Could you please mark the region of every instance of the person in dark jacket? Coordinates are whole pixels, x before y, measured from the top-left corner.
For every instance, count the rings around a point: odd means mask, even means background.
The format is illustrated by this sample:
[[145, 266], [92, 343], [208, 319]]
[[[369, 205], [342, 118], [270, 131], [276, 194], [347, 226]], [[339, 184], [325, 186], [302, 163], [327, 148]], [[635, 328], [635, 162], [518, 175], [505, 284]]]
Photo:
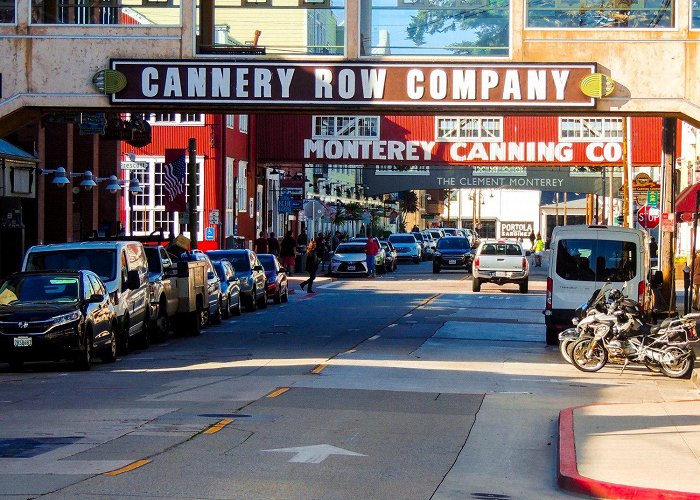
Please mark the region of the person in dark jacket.
[[307, 248], [306, 259], [306, 270], [309, 274], [309, 278], [301, 283], [300, 282], [300, 287], [303, 291], [305, 286], [308, 286], [307, 293], [315, 293], [312, 289], [318, 267], [320, 260], [316, 252], [316, 245], [313, 239], [309, 244]]
[[296, 251], [296, 242], [291, 230], [286, 232], [286, 233], [280, 245], [280, 255], [282, 266], [286, 268], [288, 275], [292, 275], [295, 267]]
[[268, 238], [268, 252], [276, 256], [279, 256], [280, 248], [280, 244], [274, 232], [270, 232], [270, 234]]

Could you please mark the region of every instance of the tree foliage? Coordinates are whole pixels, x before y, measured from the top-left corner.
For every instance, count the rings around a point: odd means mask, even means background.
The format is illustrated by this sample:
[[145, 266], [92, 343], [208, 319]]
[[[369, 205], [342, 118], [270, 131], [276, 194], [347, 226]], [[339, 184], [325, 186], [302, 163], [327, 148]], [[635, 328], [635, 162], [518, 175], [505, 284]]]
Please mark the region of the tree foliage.
[[414, 191], [403, 191], [400, 203], [401, 210], [405, 219], [406, 214], [411, 213], [415, 213], [418, 209], [418, 197]]

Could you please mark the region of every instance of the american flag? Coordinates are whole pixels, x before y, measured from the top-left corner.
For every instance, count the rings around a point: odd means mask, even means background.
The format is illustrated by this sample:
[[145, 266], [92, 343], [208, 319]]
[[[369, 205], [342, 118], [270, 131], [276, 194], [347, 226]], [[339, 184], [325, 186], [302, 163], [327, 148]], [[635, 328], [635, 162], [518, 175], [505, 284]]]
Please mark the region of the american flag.
[[163, 170], [163, 181], [164, 207], [167, 212], [180, 212], [185, 211], [186, 207], [185, 181], [186, 167], [186, 158], [183, 153], [174, 160], [164, 165]]

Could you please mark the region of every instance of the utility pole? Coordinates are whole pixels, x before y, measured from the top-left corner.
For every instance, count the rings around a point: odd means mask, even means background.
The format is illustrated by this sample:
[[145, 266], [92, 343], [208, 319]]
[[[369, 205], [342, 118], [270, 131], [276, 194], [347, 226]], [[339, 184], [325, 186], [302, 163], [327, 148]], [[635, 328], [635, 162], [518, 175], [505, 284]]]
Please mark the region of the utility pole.
[[197, 195], [197, 175], [196, 152], [196, 139], [190, 137], [188, 145], [188, 206], [190, 242], [190, 248], [193, 250], [198, 248], [198, 238], [197, 240], [198, 226]]
[[[676, 118], [663, 118], [662, 139], [662, 189], [661, 212], [670, 214], [674, 213], [675, 201], [675, 164]], [[674, 233], [661, 230], [660, 235], [659, 261], [663, 277], [663, 282], [661, 296], [666, 303], [660, 305], [657, 309], [668, 311], [675, 311], [676, 307], [674, 267]]]

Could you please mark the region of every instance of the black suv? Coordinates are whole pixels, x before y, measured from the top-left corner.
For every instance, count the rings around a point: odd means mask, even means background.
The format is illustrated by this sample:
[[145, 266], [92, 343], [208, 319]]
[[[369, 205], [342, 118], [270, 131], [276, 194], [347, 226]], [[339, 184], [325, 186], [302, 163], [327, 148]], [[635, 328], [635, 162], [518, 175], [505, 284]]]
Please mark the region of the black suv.
[[41, 271], [14, 273], [0, 283], [0, 361], [9, 362], [12, 369], [20, 369], [25, 361], [56, 361], [68, 359], [74, 361], [78, 369], [90, 369], [94, 353], [98, 353], [104, 362], [116, 361], [117, 339], [117, 319], [104, 284], [96, 274], [90, 271]]

